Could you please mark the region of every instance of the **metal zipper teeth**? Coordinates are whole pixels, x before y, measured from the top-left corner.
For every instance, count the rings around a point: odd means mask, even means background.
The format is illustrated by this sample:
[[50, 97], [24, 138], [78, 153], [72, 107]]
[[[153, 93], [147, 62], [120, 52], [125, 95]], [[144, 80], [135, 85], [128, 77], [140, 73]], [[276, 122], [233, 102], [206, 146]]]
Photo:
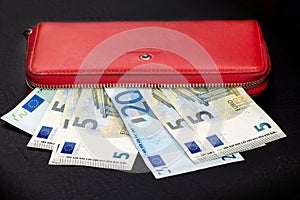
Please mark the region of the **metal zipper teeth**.
[[267, 77], [264, 78], [259, 80], [243, 83], [194, 83], [172, 84], [167, 84], [161, 83], [163, 84], [132, 83], [115, 83], [93, 84], [74, 84], [56, 85], [58, 86], [53, 85], [49, 85], [39, 84], [33, 83], [26, 79], [26, 82], [29, 87], [29, 88], [33, 89], [37, 87], [46, 89], [50, 89], [71, 88], [91, 88], [112, 87], [146, 87], [144, 88], [151, 87], [162, 87], [166, 88], [187, 87], [242, 87], [245, 89], [251, 89], [256, 87], [262, 84], [267, 81]]

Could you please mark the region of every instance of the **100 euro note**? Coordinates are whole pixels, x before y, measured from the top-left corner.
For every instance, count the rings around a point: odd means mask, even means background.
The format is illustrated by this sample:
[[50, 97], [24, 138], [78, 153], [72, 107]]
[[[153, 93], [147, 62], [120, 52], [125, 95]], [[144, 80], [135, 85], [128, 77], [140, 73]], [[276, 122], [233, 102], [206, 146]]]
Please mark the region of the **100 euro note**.
[[184, 151], [176, 141], [163, 126], [161, 122], [157, 118], [151, 109], [148, 105], [140, 92], [137, 88], [105, 88], [105, 90], [112, 101], [116, 109], [119, 113], [126, 127], [145, 163], [156, 178], [162, 178], [206, 168], [243, 160], [243, 158], [238, 154], [236, 154], [207, 162], [198, 164], [194, 164], [189, 158]]
[[[269, 142], [285, 137], [285, 135], [275, 122], [254, 102], [242, 88], [175, 88], [171, 89], [161, 88], [162, 91], [185, 121], [202, 137], [202, 143], [206, 146], [210, 145], [211, 148], [218, 157], [259, 147]], [[206, 161], [211, 159], [211, 151], [206, 151], [209, 153], [203, 152], [201, 160]]]
[[34, 132], [38, 124], [43, 116], [55, 94], [56, 90], [50, 90], [38, 88], [35, 88], [32, 92], [13, 109], [9, 112], [1, 117], [1, 119], [2, 119], [8, 123], [22, 130], [31, 135], [33, 135]]
[[43, 149], [52, 150], [53, 147], [55, 143], [56, 134], [60, 124], [62, 118], [69, 89], [57, 89], [54, 97], [50, 103], [43, 117], [37, 126], [35, 131], [33, 135], [27, 145], [27, 147], [39, 148]]
[[69, 125], [65, 131], [66, 133], [60, 142], [60, 144], [54, 155], [53, 160], [59, 160], [58, 164], [71, 165], [78, 165], [95, 167], [122, 170], [131, 170], [133, 166], [137, 153], [137, 151], [128, 135], [124, 134], [123, 125], [122, 121], [119, 116], [107, 115], [104, 117], [98, 108], [97, 110], [99, 104], [96, 93], [97, 93], [96, 89], [83, 89], [79, 98], [74, 112], [69, 123]]

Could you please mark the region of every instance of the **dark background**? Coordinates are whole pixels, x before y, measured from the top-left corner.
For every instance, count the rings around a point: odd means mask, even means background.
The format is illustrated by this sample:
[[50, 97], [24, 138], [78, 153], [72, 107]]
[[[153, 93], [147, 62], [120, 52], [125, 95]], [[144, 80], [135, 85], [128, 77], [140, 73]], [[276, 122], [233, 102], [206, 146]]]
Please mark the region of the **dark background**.
[[148, 20], [227, 19], [255, 19], [260, 21], [271, 58], [272, 68], [269, 85], [266, 91], [254, 99], [278, 124], [288, 137], [269, 144], [265, 147], [247, 152], [242, 154], [246, 161], [219, 167], [212, 168], [159, 180], [155, 180], [151, 173], [136, 174], [117, 171], [83, 167], [47, 166], [50, 152], [33, 150], [25, 146], [31, 137], [21, 131], [0, 121], [0, 199], [7, 199], [179, 199], [278, 199], [300, 199], [298, 179], [300, 178], [300, 166], [299, 127], [300, 121], [298, 73], [294, 70], [298, 69], [299, 37], [298, 7], [291, 1], [269, 0], [265, 1], [253, 0], [245, 1], [239, 0], [227, 1], [215, 0], [203, 1], [197, 0], [124, 1], [108, 0], [104, 1], [84, 0], [55, 0], [51, 1], [31, 0], [20, 1], [10, 0], [0, 0], [0, 99], [0, 112], [1, 116], [10, 110], [26, 96], [25, 69], [26, 42], [22, 34], [24, 29], [32, 27], [40, 21], [103, 21]]

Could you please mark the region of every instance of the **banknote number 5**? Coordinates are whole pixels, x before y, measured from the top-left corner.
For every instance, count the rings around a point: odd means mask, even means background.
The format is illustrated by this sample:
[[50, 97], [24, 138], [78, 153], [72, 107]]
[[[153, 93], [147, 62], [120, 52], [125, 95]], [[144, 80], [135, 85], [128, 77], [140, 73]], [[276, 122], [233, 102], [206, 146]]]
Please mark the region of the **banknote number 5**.
[[52, 108], [51, 109], [51, 110], [59, 112], [63, 112], [64, 110], [65, 104], [61, 105], [61, 107], [59, 107], [57, 106], [61, 103], [59, 101], [55, 101], [55, 103], [54, 103]]
[[271, 125], [265, 122], [263, 122], [258, 125], [259, 126], [254, 126], [255, 129], [259, 132], [265, 130], [265, 128], [266, 128], [270, 129], [271, 127]]
[[193, 119], [191, 116], [187, 116], [187, 117], [191, 122], [192, 123], [194, 124], [204, 121], [203, 115], [204, 116], [208, 116], [209, 119], [211, 119], [215, 117], [209, 112], [205, 111], [201, 111], [195, 114], [196, 118], [197, 119]]
[[170, 123], [172, 122], [167, 122], [167, 124], [170, 128], [170, 129], [174, 130], [185, 127], [181, 124], [184, 122], [185, 122], [184, 119], [181, 118], [175, 121], [176, 125], [175, 126]]
[[80, 118], [79, 117], [75, 117], [75, 119], [73, 125], [74, 126], [79, 127], [86, 128], [86, 125], [90, 123], [91, 125], [92, 123], [92, 128], [90, 129], [96, 129], [98, 125], [97, 121], [92, 119], [84, 119], [80, 124], [79, 121]]
[[118, 152], [114, 152], [113, 158], [122, 158], [122, 156], [126, 158], [124, 159], [128, 159], [129, 158], [129, 154], [127, 153], [122, 153], [118, 154]]

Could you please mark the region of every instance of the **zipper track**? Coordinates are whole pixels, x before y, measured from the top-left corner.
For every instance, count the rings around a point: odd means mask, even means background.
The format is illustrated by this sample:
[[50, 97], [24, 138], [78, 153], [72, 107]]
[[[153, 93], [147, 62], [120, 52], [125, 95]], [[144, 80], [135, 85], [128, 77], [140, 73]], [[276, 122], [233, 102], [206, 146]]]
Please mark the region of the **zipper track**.
[[132, 83], [110, 83], [98, 84], [100, 83], [94, 84], [75, 84], [57, 85], [53, 85], [37, 84], [30, 81], [27, 78], [25, 79], [26, 83], [30, 89], [33, 89], [37, 87], [45, 89], [50, 89], [71, 88], [92, 88], [113, 87], [145, 87], [143, 88], [152, 87], [162, 87], [166, 88], [187, 87], [242, 87], [245, 89], [251, 89], [256, 87], [266, 82], [267, 80], [267, 76], [261, 79], [249, 82], [229, 83], [194, 83], [172, 84], [166, 84], [162, 83], [162, 84]]

